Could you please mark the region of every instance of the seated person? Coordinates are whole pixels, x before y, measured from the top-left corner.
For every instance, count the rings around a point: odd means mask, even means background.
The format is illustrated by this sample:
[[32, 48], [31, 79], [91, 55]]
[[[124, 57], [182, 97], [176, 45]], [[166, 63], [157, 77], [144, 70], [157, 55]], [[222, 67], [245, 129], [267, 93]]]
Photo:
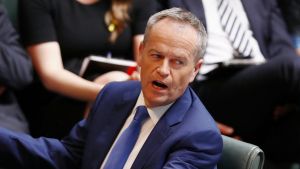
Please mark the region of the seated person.
[[19, 43], [18, 35], [10, 22], [4, 7], [0, 2], [0, 126], [9, 129], [16, 131], [21, 132], [29, 133], [29, 127], [26, 119], [18, 103], [15, 93], [15, 91], [19, 90], [23, 88], [27, 85], [31, 83], [33, 78], [31, 61], [29, 59], [25, 51]]
[[[23, 41], [31, 57], [35, 71], [38, 76], [36, 83], [28, 89], [24, 95], [30, 96], [33, 100], [29, 104], [24, 96], [25, 103], [23, 105], [28, 112], [32, 112], [31, 119], [32, 128], [35, 136], [41, 135], [60, 138], [69, 132], [69, 130], [78, 120], [82, 119], [84, 110], [87, 102], [93, 102], [99, 92], [107, 81], [113, 81], [128, 80], [128, 74], [121, 72], [111, 72], [103, 76], [95, 82], [91, 79], [87, 80], [79, 76], [79, 72], [83, 59], [89, 55], [97, 55], [117, 57], [133, 61], [139, 44], [143, 37], [143, 34], [147, 20], [151, 14], [155, 13], [157, 9], [156, 1], [146, 0], [142, 2], [138, 0], [127, 0], [123, 1], [115, 0], [53, 0], [20, 0], [20, 23], [19, 25]], [[100, 72], [92, 77], [100, 76]], [[148, 5], [146, 9], [144, 3]]]
[[149, 168], [153, 169], [172, 168], [176, 169], [183, 168], [196, 168], [215, 169], [220, 158], [222, 149], [222, 138], [212, 118], [188, 84], [194, 80], [201, 65], [207, 37], [204, 27], [198, 19], [189, 12], [176, 8], [162, 11], [150, 17], [145, 34], [145, 38], [140, 47], [140, 54], [137, 60], [141, 70], [141, 81], [112, 82], [103, 88], [97, 98], [89, 117], [78, 123], [72, 130], [68, 136], [61, 140], [45, 138], [34, 139], [26, 135], [16, 134], [0, 128], [0, 166], [12, 168], [45, 168], [50, 169], [54, 168], [111, 169], [130, 169]]
[[276, 1], [274, 0], [169, 0], [167, 8], [176, 6], [185, 8], [196, 14], [198, 18], [202, 21], [207, 29], [208, 35], [208, 45], [204, 58], [204, 62], [196, 81], [192, 85], [194, 89], [216, 121], [232, 127], [228, 131], [233, 136], [237, 136], [246, 141], [260, 146], [265, 152], [267, 158], [275, 161], [288, 162], [299, 162], [300, 146], [300, 128], [299, 124], [300, 116], [300, 111], [295, 107], [295, 111], [282, 112], [275, 111], [279, 105], [284, 105], [289, 104], [300, 107], [300, 57], [296, 55]]

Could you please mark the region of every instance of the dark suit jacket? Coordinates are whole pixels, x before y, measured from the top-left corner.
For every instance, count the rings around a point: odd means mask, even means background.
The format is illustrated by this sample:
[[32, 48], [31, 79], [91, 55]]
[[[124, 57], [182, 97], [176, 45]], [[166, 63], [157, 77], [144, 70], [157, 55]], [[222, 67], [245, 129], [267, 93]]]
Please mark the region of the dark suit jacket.
[[[0, 166], [7, 161], [14, 160], [14, 168], [41, 168], [66, 168], [98, 169], [102, 163], [111, 146], [127, 118], [131, 112], [136, 102], [141, 89], [140, 82], [130, 82], [112, 83], [106, 86], [98, 96], [92, 111], [88, 119], [80, 122], [73, 128], [69, 136], [60, 141], [42, 138], [37, 140], [25, 136], [13, 134], [4, 130], [0, 130]], [[222, 151], [222, 139], [214, 121], [192, 90], [189, 87], [185, 92], [169, 109], [156, 125], [140, 151], [132, 167], [134, 169], [147, 168], [151, 169], [172, 168], [195, 168], [214, 169]]]
[[8, 18], [8, 17], [2, 4], [0, 4], [0, 85], [6, 87], [6, 91], [0, 96], [0, 126], [8, 128], [17, 131], [28, 132], [28, 128], [26, 120], [20, 108], [14, 93], [14, 91], [24, 88], [27, 85], [32, 82], [33, 77], [32, 72], [32, 67], [31, 62], [26, 53], [18, 41], [18, 35]]
[[[262, 53], [268, 59], [275, 57], [296, 56], [295, 50], [293, 48], [290, 37], [287, 31], [286, 26], [282, 18], [281, 13], [278, 7], [276, 0], [241, 0], [249, 21], [252, 32], [253, 31], [255, 39], [257, 40]], [[168, 0], [168, 7], [179, 7], [184, 8], [190, 11], [196, 15], [203, 23], [206, 28], [205, 12], [203, 6], [202, 1], [198, 0]]]

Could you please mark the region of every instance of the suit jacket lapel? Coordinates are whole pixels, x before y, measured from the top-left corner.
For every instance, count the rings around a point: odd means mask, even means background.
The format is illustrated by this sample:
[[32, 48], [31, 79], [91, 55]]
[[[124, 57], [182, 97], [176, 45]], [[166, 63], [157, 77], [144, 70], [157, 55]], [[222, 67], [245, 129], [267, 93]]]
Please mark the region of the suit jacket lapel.
[[160, 145], [164, 142], [167, 137], [173, 132], [172, 127], [175, 125], [180, 123], [183, 119], [186, 113], [190, 107], [192, 102], [191, 96], [190, 93], [190, 89], [187, 89], [184, 93], [167, 111], [164, 115], [158, 122], [150, 134], [148, 138], [139, 153], [135, 161], [132, 166], [132, 169], [138, 168], [142, 168], [146, 163], [147, 162], [152, 162], [148, 160], [150, 159], [150, 158], [154, 153], [154, 152], [158, 150]]
[[198, 19], [200, 19], [205, 27], [206, 27], [206, 21], [204, 11], [203, 5], [201, 0], [169, 0], [169, 6], [172, 7], [180, 7], [188, 10], [198, 17]]
[[92, 148], [100, 151], [91, 151], [95, 153], [90, 156], [89, 161], [94, 161], [90, 158], [94, 158], [97, 167], [101, 165], [107, 154], [110, 148], [127, 118], [132, 111], [132, 109], [135, 104], [137, 99], [140, 92], [140, 86], [134, 85], [134, 87], [126, 92], [122, 95], [113, 96], [108, 100], [114, 102], [114, 107], [108, 106], [106, 107], [102, 106], [100, 111], [105, 111], [105, 113], [97, 113], [97, 116], [92, 117], [98, 120], [98, 127], [93, 126], [93, 136], [96, 136], [91, 141], [96, 142], [89, 145], [94, 145]]
[[[264, 47], [264, 43], [263, 40], [261, 36], [261, 32], [263, 32], [266, 27], [263, 27], [263, 23], [261, 22], [266, 22], [258, 16], [262, 15], [261, 14], [257, 14], [257, 7], [263, 5], [261, 0], [241, 0], [242, 4], [248, 19], [250, 26], [250, 30], [252, 30], [253, 34], [253, 36], [257, 41], [260, 47], [261, 50], [263, 45]], [[265, 57], [266, 55], [266, 53], [263, 49], [262, 51], [261, 51]], [[259, 11], [259, 13], [263, 13], [263, 11]]]
[[206, 25], [206, 21], [205, 16], [204, 9], [203, 5], [202, 0], [185, 0], [186, 6], [187, 4], [187, 9], [193, 13], [193, 14], [197, 16], [197, 17], [203, 24], [205, 28], [207, 28]]
[[[250, 26], [254, 24], [255, 24], [254, 17], [251, 17], [253, 13], [255, 10], [252, 9], [255, 9], [255, 6], [253, 6], [254, 3], [250, 1], [254, 1], [253, 0], [247, 1], [249, 0], [241, 0], [242, 4], [248, 19]], [[250, 27], [251, 30], [253, 30], [253, 27]]]

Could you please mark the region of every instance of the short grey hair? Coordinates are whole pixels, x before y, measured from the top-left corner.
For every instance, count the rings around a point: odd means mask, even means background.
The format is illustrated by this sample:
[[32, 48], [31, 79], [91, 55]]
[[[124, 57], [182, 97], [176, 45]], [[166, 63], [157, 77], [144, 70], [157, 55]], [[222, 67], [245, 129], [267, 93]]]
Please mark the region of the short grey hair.
[[151, 16], [148, 21], [144, 36], [144, 43], [146, 43], [148, 39], [150, 31], [153, 26], [154, 25], [160, 21], [166, 18], [177, 21], [181, 23], [187, 24], [190, 25], [197, 31], [198, 35], [198, 43], [196, 44], [195, 55], [197, 60], [203, 58], [207, 44], [207, 34], [205, 29], [201, 21], [194, 15], [190, 12], [186, 10], [179, 8], [174, 7], [169, 9], [163, 10]]

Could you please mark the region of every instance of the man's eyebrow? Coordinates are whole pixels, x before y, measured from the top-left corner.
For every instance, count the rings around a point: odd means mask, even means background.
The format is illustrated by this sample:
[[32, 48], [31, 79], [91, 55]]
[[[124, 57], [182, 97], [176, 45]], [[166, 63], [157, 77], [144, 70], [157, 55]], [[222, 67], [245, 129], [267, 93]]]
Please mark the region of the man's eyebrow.
[[184, 54], [174, 54], [173, 57], [179, 59], [187, 59], [187, 56]]
[[151, 49], [150, 48], [149, 53], [153, 52], [158, 53], [162, 53], [158, 51], [159, 50], [153, 49]]

